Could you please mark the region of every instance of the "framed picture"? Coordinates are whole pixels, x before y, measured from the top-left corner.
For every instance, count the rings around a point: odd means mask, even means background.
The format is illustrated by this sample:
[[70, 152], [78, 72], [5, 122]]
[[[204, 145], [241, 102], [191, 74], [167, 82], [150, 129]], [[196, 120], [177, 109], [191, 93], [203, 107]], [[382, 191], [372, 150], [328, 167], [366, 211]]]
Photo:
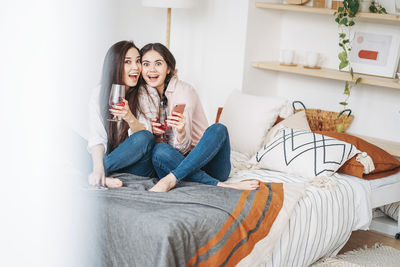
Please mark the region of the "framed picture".
[[356, 32], [352, 44], [352, 50], [350, 54], [350, 60], [355, 73], [359, 73], [394, 78], [399, 61], [400, 40], [398, 36], [389, 34], [381, 34], [362, 32]]

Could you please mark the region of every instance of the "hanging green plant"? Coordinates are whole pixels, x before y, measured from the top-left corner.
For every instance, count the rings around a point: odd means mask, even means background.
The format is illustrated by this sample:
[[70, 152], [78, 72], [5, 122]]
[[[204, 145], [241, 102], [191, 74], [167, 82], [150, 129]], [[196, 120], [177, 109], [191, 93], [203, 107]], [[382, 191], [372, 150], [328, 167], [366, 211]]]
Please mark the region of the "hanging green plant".
[[371, 4], [369, 8], [370, 12], [374, 13], [383, 14], [387, 14], [387, 11], [386, 10], [378, 1], [374, 0], [371, 3]]
[[344, 101], [339, 102], [343, 106], [343, 110], [347, 108], [348, 102], [352, 88], [356, 85], [361, 81], [361, 77], [355, 77], [354, 74], [353, 69], [349, 60], [349, 55], [352, 47], [351, 44], [351, 27], [355, 25], [354, 19], [359, 10], [359, 0], [343, 0], [343, 6], [338, 7], [337, 11], [334, 12], [335, 20], [338, 24], [339, 38], [339, 46], [342, 50], [338, 55], [339, 61], [340, 59], [339, 68], [340, 70], [344, 69], [348, 66], [351, 80], [345, 82], [344, 92], [345, 97]]

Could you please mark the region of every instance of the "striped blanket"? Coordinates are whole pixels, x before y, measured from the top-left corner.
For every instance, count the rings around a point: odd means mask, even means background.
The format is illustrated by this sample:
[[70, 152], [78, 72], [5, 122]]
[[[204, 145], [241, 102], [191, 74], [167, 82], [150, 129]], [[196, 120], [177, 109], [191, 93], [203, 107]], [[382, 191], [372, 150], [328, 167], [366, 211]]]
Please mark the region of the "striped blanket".
[[[99, 247], [93, 249], [102, 252], [94, 258], [93, 264], [97, 266], [229, 266], [255, 264], [262, 258], [267, 258], [273, 250], [273, 242], [279, 239], [283, 229], [282, 225], [286, 225], [297, 201], [304, 193], [304, 186], [286, 187], [281, 183], [262, 183], [258, 191], [244, 191], [185, 182], [167, 193], [154, 193], [146, 191], [155, 184], [156, 180], [124, 174], [118, 177], [127, 185], [121, 188], [103, 191], [92, 191], [87, 195], [98, 203], [97, 209], [96, 228]], [[278, 226], [273, 222], [280, 222]], [[90, 255], [97, 254], [93, 251]]]
[[[336, 183], [335, 187], [329, 190], [312, 186], [307, 187], [305, 196], [298, 201], [289, 221], [276, 245], [271, 257], [268, 261], [264, 261], [262, 266], [270, 267], [283, 266], [308, 266], [322, 257], [334, 257], [346, 243], [352, 231], [360, 229], [367, 229], [371, 219], [371, 211], [368, 197], [369, 195], [367, 189], [356, 179], [347, 179], [335, 173], [334, 178]], [[285, 185], [304, 181], [304, 178], [278, 172], [263, 170], [244, 170], [236, 173], [231, 181], [238, 181], [251, 178], [260, 180], [268, 183], [281, 182]]]

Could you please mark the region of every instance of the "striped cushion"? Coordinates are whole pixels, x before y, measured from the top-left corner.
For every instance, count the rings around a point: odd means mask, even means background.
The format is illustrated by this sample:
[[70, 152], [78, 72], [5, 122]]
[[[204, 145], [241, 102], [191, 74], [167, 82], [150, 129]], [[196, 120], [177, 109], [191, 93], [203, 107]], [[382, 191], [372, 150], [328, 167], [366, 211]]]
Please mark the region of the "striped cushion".
[[400, 202], [394, 202], [396, 203], [392, 203], [378, 208], [387, 215], [394, 219], [394, 220], [398, 221], [399, 215], [399, 210]]

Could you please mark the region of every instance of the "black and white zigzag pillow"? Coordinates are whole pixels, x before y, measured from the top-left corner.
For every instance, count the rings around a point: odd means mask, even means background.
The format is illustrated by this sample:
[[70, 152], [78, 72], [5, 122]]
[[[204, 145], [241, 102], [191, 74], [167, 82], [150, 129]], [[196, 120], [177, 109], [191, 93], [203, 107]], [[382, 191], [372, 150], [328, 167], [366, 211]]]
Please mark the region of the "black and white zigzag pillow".
[[308, 178], [313, 178], [317, 176], [330, 176], [335, 172], [348, 160], [359, 152], [353, 145], [334, 138], [315, 133], [287, 128], [282, 128], [275, 137], [267, 144], [255, 155], [255, 159], [258, 165], [262, 168], [294, 174]]

